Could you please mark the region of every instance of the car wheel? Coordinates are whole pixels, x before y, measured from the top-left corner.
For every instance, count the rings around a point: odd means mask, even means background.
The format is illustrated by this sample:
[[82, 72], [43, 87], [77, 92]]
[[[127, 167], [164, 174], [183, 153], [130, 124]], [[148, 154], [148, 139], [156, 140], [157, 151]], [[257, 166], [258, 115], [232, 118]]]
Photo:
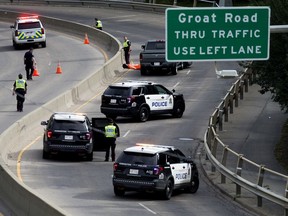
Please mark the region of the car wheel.
[[48, 159], [50, 154], [48, 153], [50, 152], [46, 152], [44, 149], [43, 151], [42, 158], [44, 159]]
[[174, 109], [173, 110], [173, 117], [177, 118], [181, 118], [182, 117], [184, 112], [185, 106], [183, 103], [183, 102], [178, 101], [175, 105]]
[[172, 75], [177, 75], [178, 69], [177, 64], [174, 65], [176, 66], [173, 66], [171, 70], [172, 70]]
[[193, 177], [191, 180], [189, 187], [186, 189], [187, 192], [192, 193], [196, 193], [199, 187], [199, 178], [197, 177]]
[[123, 189], [119, 189], [118, 187], [114, 186], [114, 194], [117, 196], [124, 196], [125, 194], [125, 190]]
[[147, 75], [147, 70], [143, 67], [141, 67], [140, 70], [141, 75]]
[[149, 109], [146, 107], [144, 106], [140, 108], [138, 116], [139, 121], [144, 122], [146, 122], [148, 120], [149, 116]]
[[170, 180], [168, 180], [165, 190], [164, 190], [162, 195], [163, 199], [168, 200], [171, 198], [173, 191], [174, 185], [173, 187], [173, 182]]
[[41, 44], [42, 48], [45, 48], [46, 46], [46, 41]]
[[86, 160], [89, 161], [93, 161], [93, 150], [92, 152], [86, 155]]

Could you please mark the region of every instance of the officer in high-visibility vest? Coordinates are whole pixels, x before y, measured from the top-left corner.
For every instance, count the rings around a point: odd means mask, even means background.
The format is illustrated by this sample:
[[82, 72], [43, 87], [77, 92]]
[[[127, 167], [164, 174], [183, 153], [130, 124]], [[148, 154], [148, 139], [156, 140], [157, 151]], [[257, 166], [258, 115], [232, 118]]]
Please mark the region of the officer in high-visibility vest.
[[130, 64], [130, 57], [131, 47], [131, 43], [126, 36], [124, 36], [124, 40], [123, 45], [125, 60], [126, 64]]
[[17, 110], [18, 112], [22, 112], [23, 110], [23, 104], [25, 100], [25, 95], [27, 92], [27, 83], [25, 79], [24, 81], [22, 74], [19, 74], [18, 77], [17, 81], [16, 79], [13, 85], [13, 95], [17, 94], [16, 95], [17, 105]]
[[100, 30], [102, 30], [102, 24], [101, 20], [100, 20], [97, 18], [95, 18], [95, 27]]
[[115, 155], [116, 139], [119, 135], [119, 131], [118, 127], [114, 125], [114, 123], [112, 119], [108, 119], [109, 122], [107, 126], [105, 126], [105, 135], [107, 143], [106, 150], [105, 161], [109, 161], [110, 149], [111, 147], [111, 155], [112, 161], [115, 161]]

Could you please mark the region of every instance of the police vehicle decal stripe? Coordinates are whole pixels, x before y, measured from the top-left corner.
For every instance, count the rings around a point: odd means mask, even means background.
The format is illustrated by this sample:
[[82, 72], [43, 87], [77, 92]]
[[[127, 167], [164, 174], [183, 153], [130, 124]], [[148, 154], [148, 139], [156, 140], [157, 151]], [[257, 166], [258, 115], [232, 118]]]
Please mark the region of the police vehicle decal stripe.
[[35, 34], [36, 35], [28, 36], [24, 34], [26, 33], [22, 32], [20, 33], [18, 37], [19, 40], [32, 39], [42, 38], [42, 33], [40, 31], [36, 31]]

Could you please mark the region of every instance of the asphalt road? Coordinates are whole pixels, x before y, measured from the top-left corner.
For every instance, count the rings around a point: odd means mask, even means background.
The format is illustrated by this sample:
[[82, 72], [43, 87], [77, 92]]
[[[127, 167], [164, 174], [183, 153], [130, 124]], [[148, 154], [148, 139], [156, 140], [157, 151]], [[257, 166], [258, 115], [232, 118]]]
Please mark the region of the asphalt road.
[[[128, 194], [125, 198], [116, 198], [113, 193], [111, 180], [112, 168], [112, 163], [104, 163], [104, 153], [96, 153], [93, 162], [86, 162], [57, 159], [53, 160], [42, 160], [42, 145], [40, 140], [34, 144], [24, 153], [21, 165], [21, 174], [24, 182], [44, 197], [52, 201], [73, 215], [117, 215], [138, 214], [149, 215], [153, 214], [168, 215], [252, 215], [238, 205], [225, 198], [209, 182], [201, 173], [200, 188], [196, 194], [177, 194], [169, 201], [154, 200], [153, 195], [143, 195], [135, 193]], [[156, 117], [145, 123], [138, 123], [125, 118], [119, 118], [117, 122], [120, 126], [122, 137], [118, 139], [117, 154], [126, 147], [133, 145], [138, 142], [172, 145], [180, 148], [188, 155], [194, 156], [200, 153], [198, 147], [202, 145], [204, 133], [207, 127], [209, 117], [235, 79], [216, 79], [213, 62], [194, 63], [191, 68], [179, 72], [178, 76], [150, 76], [144, 78], [162, 83], [170, 89], [174, 88], [185, 95], [187, 108], [182, 119], [174, 119], [169, 116]], [[65, 14], [63, 8], [31, 7], [11, 7], [15, 10], [35, 11], [40, 14], [68, 19], [86, 24], [92, 24], [96, 16], [104, 22], [104, 30], [114, 35], [121, 41], [124, 34], [132, 41], [132, 60], [137, 61], [141, 43], [150, 38], [164, 38], [164, 16], [160, 14], [148, 14], [139, 12], [116, 10], [109, 10], [98, 8], [65, 8]], [[71, 110], [85, 112], [91, 117], [102, 117], [100, 110], [100, 95], [105, 86], [99, 90], [98, 96], [83, 108], [71, 107]], [[143, 79], [138, 71], [123, 71], [116, 80]], [[231, 62], [221, 62], [218, 69], [238, 69], [238, 64]], [[71, 70], [79, 63], [76, 59], [74, 65], [70, 65], [71, 60], [67, 62]], [[61, 51], [56, 53], [63, 58], [69, 53]], [[59, 89], [53, 88], [51, 94], [61, 93]], [[86, 62], [90, 57], [84, 56], [81, 62]], [[78, 50], [79, 57], [87, 50]], [[11, 169], [16, 172], [16, 166], [11, 165]], [[27, 145], [29, 140], [25, 140], [23, 145]], [[19, 55], [19, 62], [23, 55]], [[17, 150], [13, 156], [17, 157]], [[56, 41], [55, 46], [60, 46]]]

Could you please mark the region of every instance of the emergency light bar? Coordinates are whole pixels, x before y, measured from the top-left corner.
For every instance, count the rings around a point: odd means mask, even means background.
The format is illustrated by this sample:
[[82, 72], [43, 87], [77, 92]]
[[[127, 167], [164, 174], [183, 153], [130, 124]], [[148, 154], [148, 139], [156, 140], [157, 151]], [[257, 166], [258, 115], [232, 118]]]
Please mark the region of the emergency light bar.
[[34, 15], [36, 16], [29, 16], [17, 17], [18, 20], [33, 19], [38, 19], [38, 16]]
[[136, 143], [136, 146], [151, 147], [164, 148], [169, 149], [173, 149], [176, 147], [172, 146], [158, 145], [152, 144], [140, 143]]

